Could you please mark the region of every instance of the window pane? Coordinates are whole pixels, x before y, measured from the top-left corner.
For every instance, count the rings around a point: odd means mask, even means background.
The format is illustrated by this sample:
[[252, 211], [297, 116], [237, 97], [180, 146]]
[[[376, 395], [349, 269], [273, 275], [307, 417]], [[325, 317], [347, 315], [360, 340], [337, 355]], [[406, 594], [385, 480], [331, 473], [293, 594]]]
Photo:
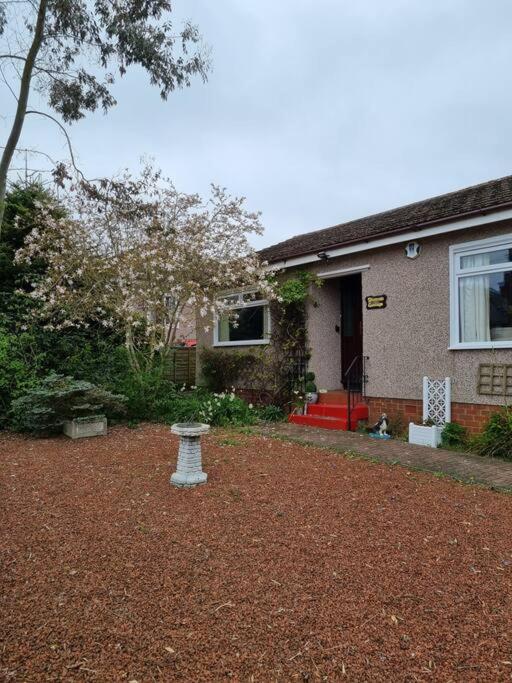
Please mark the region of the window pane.
[[222, 297], [222, 301], [228, 306], [235, 307], [243, 304], [252, 302], [258, 300], [262, 298], [259, 292], [239, 292], [241, 293], [230, 294], [224, 297]]
[[460, 278], [459, 283], [460, 318], [460, 342], [512, 341], [512, 272], [509, 272], [470, 276]]
[[218, 338], [220, 342], [235, 341], [257, 341], [265, 338], [266, 331], [266, 306], [255, 306], [246, 308], [236, 309], [237, 319], [231, 321], [227, 315], [220, 316], [218, 326]]
[[512, 262], [512, 247], [503, 249], [470, 255], [461, 257], [460, 264], [461, 269], [468, 268], [472, 268], [480, 266], [495, 265]]

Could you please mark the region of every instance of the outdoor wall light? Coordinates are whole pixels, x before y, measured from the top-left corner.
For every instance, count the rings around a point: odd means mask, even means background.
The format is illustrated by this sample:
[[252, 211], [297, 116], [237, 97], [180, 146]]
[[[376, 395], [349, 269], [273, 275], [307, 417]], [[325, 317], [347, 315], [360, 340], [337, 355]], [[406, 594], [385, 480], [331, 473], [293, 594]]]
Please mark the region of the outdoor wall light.
[[405, 253], [408, 259], [415, 259], [420, 255], [421, 251], [421, 245], [417, 242], [413, 241], [408, 243], [405, 248]]

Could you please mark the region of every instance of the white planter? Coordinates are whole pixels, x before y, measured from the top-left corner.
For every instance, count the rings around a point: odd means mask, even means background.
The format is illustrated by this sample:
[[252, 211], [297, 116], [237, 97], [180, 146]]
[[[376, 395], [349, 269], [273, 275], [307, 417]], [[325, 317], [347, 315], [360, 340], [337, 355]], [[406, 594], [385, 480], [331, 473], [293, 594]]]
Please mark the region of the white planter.
[[409, 442], [414, 444], [428, 446], [436, 448], [440, 445], [441, 439], [442, 427], [435, 425], [431, 426], [417, 425], [413, 423], [409, 423]]
[[314, 392], [309, 392], [305, 394], [306, 402], [309, 404], [316, 404], [318, 401], [318, 393]]
[[103, 416], [93, 416], [89, 418], [76, 418], [72, 420], [64, 422], [63, 427], [64, 434], [73, 439], [97, 436], [102, 436], [107, 434], [107, 418]]

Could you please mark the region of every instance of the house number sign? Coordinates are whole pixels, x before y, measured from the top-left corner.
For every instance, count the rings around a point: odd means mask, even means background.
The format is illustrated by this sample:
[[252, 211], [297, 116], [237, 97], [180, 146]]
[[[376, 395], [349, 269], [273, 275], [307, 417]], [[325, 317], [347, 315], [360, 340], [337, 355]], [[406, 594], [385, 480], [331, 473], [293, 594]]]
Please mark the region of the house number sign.
[[387, 295], [376, 295], [372, 296], [366, 296], [366, 309], [368, 310], [377, 309], [381, 309], [386, 308], [387, 304]]

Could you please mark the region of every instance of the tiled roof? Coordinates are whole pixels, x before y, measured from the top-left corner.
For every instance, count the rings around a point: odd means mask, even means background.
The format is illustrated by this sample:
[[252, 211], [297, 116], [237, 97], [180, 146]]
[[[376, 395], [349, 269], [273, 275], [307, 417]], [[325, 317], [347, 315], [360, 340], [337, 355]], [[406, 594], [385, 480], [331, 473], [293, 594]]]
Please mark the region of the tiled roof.
[[512, 203], [512, 175], [460, 190], [352, 221], [300, 235], [263, 249], [259, 253], [265, 261], [274, 262], [302, 255], [319, 252], [332, 248], [362, 241], [366, 241], [392, 233], [409, 230], [421, 225], [446, 221], [462, 215], [483, 212], [490, 209], [495, 209]]

